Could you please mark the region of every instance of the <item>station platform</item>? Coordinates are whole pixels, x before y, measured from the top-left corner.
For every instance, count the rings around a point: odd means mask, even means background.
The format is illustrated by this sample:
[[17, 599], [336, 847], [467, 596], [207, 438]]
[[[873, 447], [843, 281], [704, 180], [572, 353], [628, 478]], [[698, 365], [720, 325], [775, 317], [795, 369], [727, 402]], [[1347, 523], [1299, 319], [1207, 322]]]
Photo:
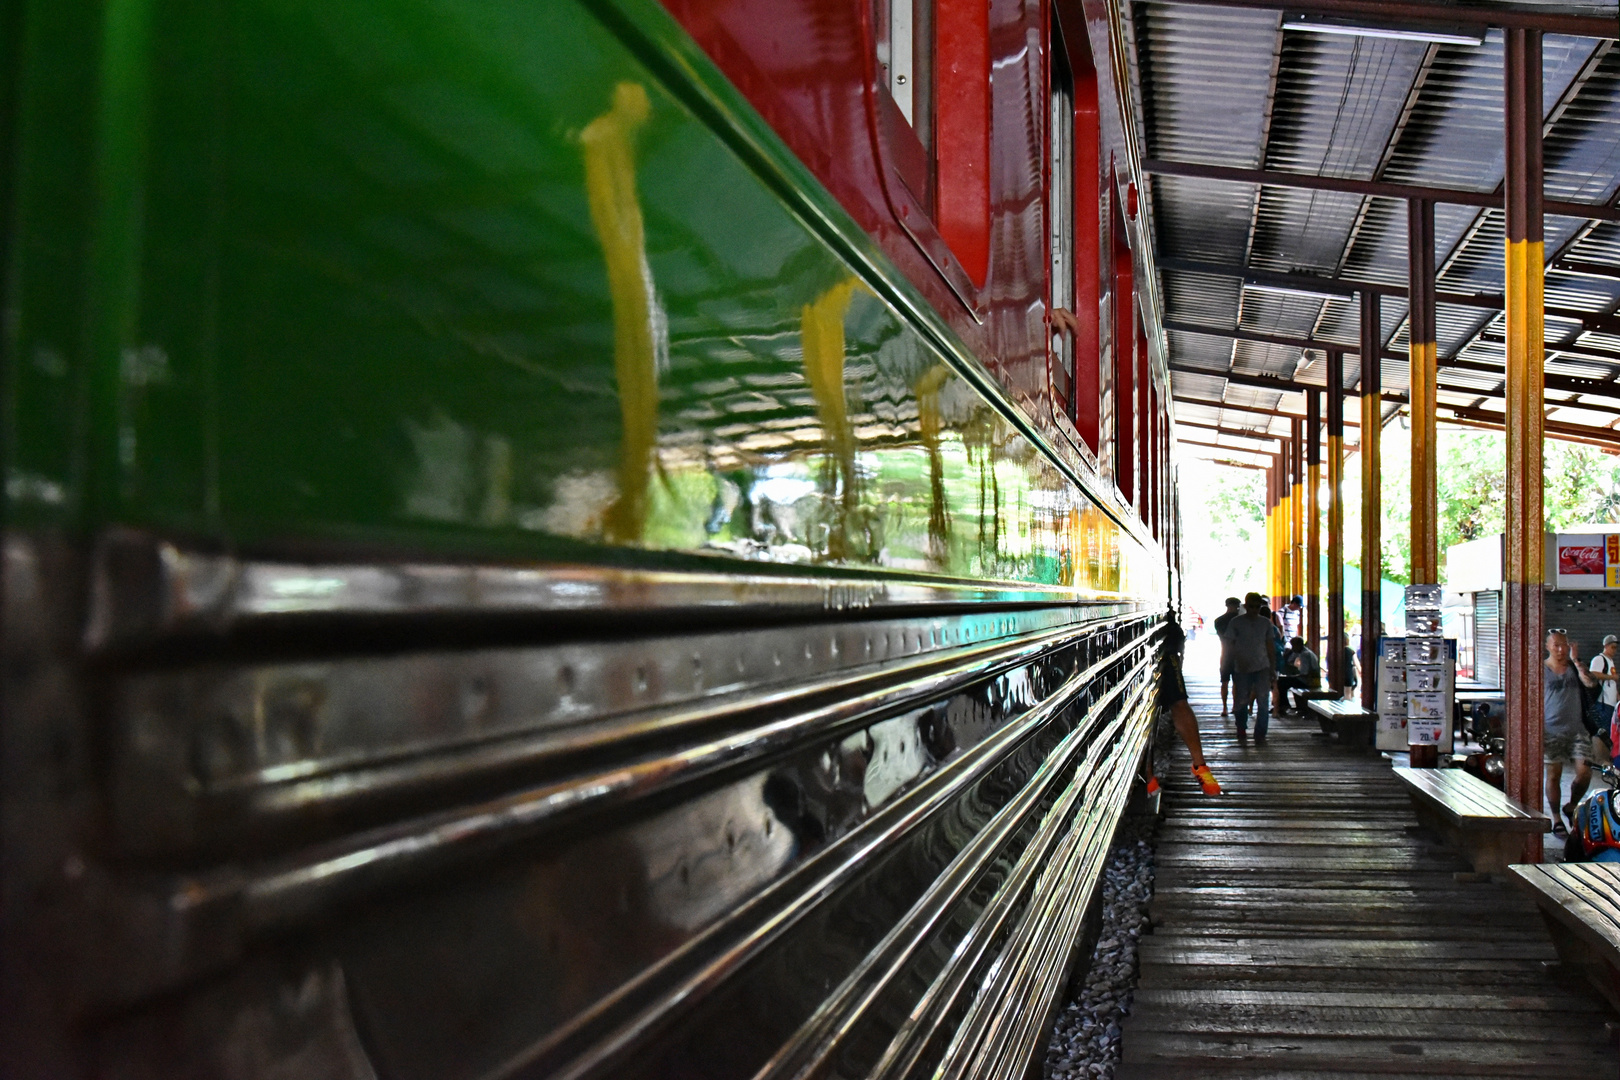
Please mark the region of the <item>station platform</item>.
[[1554, 947], [1535, 905], [1509, 883], [1470, 874], [1467, 862], [1422, 832], [1387, 758], [1339, 746], [1308, 719], [1274, 716], [1266, 744], [1238, 741], [1231, 718], [1221, 719], [1218, 684], [1189, 671], [1189, 693], [1199, 718], [1205, 753], [1226, 794], [1204, 797], [1189, 775], [1187, 750], [1176, 741], [1169, 747], [1164, 821], [1160, 827], [1151, 932], [1141, 938], [1139, 987], [1123, 1030], [1120, 1080], [1402, 1077], [1411, 1076], [1616, 1077], [1620, 1063], [1604, 1023], [1611, 1018], [1602, 1001], [1557, 967]]

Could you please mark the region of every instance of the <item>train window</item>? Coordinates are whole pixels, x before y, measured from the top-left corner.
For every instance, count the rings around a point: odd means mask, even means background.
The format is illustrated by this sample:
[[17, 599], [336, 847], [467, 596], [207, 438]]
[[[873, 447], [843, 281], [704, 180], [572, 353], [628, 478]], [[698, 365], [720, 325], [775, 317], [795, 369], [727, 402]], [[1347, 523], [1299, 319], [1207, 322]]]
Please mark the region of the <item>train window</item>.
[[1118, 177], [1110, 170], [1109, 200], [1113, 207], [1110, 234], [1113, 304], [1112, 318], [1114, 370], [1113, 414], [1114, 420], [1114, 479], [1119, 491], [1129, 503], [1135, 504], [1137, 500], [1135, 457], [1137, 444], [1136, 370], [1134, 270], [1124, 219], [1118, 209]]
[[1139, 515], [1144, 524], [1149, 523], [1151, 511], [1152, 451], [1153, 424], [1152, 420], [1151, 375], [1148, 338], [1139, 313], [1136, 318], [1134, 338], [1137, 361], [1136, 381], [1137, 391], [1138, 439], [1140, 470], [1139, 491], [1136, 503]]
[[983, 0], [874, 0], [874, 37], [881, 84], [878, 103], [884, 155], [920, 209], [933, 220], [933, 241], [920, 222], [904, 223], [948, 276], [967, 275], [958, 285], [984, 286], [989, 266], [990, 208], [989, 195], [990, 113], [989, 5]]
[[[1050, 255], [1050, 308], [1072, 313], [1075, 309], [1075, 159], [1074, 81], [1059, 25], [1054, 18], [1051, 28], [1049, 116], [1049, 143], [1047, 209]], [[1078, 327], [1061, 325], [1064, 321], [1054, 318], [1051, 344], [1051, 368], [1054, 387], [1072, 419], [1075, 394], [1075, 358]]]
[[1050, 32], [1050, 82], [1048, 187], [1052, 288], [1051, 307], [1072, 313], [1072, 333], [1054, 334], [1051, 356], [1051, 384], [1056, 407], [1073, 425], [1075, 434], [1091, 454], [1100, 454], [1100, 317], [1101, 311], [1099, 141], [1096, 74], [1083, 33], [1072, 42], [1065, 37], [1054, 9]]
[[889, 92], [899, 111], [925, 150], [932, 145], [933, 0], [876, 0], [874, 14], [876, 49], [880, 71]]

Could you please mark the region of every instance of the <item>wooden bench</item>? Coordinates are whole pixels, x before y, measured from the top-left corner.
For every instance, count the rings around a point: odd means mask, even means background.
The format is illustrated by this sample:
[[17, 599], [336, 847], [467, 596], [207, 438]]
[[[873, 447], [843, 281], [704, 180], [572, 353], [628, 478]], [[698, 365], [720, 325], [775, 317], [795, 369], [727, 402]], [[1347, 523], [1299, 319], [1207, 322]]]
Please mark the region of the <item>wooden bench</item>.
[[1504, 873], [1522, 854], [1525, 835], [1546, 832], [1550, 819], [1509, 799], [1501, 790], [1457, 768], [1417, 769], [1396, 767], [1393, 773], [1406, 784], [1419, 821], [1465, 852], [1477, 873]]
[[1517, 883], [1531, 892], [1542, 912], [1562, 962], [1585, 975], [1614, 1008], [1620, 1011], [1620, 863], [1576, 863], [1572, 864], [1513, 865], [1509, 868]]
[[1377, 714], [1366, 710], [1356, 701], [1333, 697], [1333, 698], [1306, 700], [1307, 708], [1317, 717], [1324, 734], [1336, 734], [1343, 745], [1365, 748], [1372, 745], [1376, 728]]
[[[1293, 696], [1298, 700], [1305, 702], [1307, 711], [1309, 711], [1309, 702], [1323, 700], [1339, 700], [1343, 696], [1339, 693], [1331, 690], [1317, 690], [1303, 693], [1297, 693]], [[1332, 722], [1328, 717], [1318, 715], [1317, 719], [1323, 733], [1329, 735], [1334, 733]]]

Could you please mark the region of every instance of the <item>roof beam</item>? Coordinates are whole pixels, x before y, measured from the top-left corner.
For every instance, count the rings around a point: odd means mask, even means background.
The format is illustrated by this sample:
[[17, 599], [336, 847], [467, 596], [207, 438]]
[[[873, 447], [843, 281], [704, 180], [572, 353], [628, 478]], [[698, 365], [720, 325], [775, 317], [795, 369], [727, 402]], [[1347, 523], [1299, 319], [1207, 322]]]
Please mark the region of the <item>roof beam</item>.
[[[1303, 383], [1279, 377], [1214, 370], [1171, 360], [1168, 366], [1170, 371], [1219, 378], [1234, 384], [1280, 392], [1324, 391], [1325, 386], [1321, 384]], [[1359, 390], [1348, 389], [1344, 392], [1350, 396], [1359, 396]]]
[[[1184, 455], [1188, 458], [1211, 463], [1266, 472], [1269, 466], [1252, 462], [1242, 462], [1227, 458], [1215, 456], [1223, 452], [1222, 448], [1210, 448], [1178, 443], [1180, 450], [1179, 456]], [[1240, 450], [1226, 450], [1227, 453], [1248, 453]], [[1267, 457], [1272, 455], [1256, 455]]]
[[[1304, 392], [1325, 390], [1323, 385], [1267, 376], [1233, 372], [1222, 372], [1171, 361], [1169, 365], [1170, 371], [1220, 378], [1237, 385], [1248, 386], [1279, 392]], [[1500, 388], [1459, 387], [1442, 384], [1437, 387], [1440, 393], [1462, 395], [1479, 399], [1503, 399], [1506, 393]], [[1620, 406], [1559, 400], [1543, 401], [1546, 408], [1571, 408], [1620, 415]], [[1381, 396], [1385, 402], [1409, 403], [1407, 395], [1384, 391]], [[1359, 389], [1345, 389], [1345, 395], [1360, 397]], [[1439, 402], [1439, 407], [1449, 409], [1466, 408]], [[1547, 376], [1551, 388], [1551, 379], [1564, 377]], [[1496, 369], [1488, 369], [1488, 373], [1496, 374]], [[1592, 380], [1576, 380], [1589, 384]], [[1441, 365], [1442, 372], [1450, 365]], [[1598, 430], [1581, 427], [1583, 431]]]
[[[1149, 174], [1327, 191], [1404, 200], [1417, 200], [1500, 209], [1504, 206], [1501, 192], [1487, 192], [1295, 173], [1270, 169], [1251, 169], [1203, 163], [1149, 159], [1142, 163], [1143, 170]], [[1573, 202], [1549, 199], [1543, 201], [1544, 213], [1591, 220], [1620, 221], [1620, 208], [1605, 203]]]
[[[1238, 278], [1247, 284], [1286, 291], [1347, 298], [1365, 292], [1405, 298], [1407, 287], [1300, 273], [1284, 273], [1259, 270], [1250, 267], [1176, 259], [1160, 255], [1155, 260], [1160, 269]], [[1558, 307], [1543, 307], [1546, 316], [1580, 323], [1584, 330], [1620, 335], [1620, 315], [1588, 312]], [[1436, 303], [1498, 311], [1505, 309], [1502, 294], [1449, 292], [1436, 290]]]
[[[1306, 337], [1264, 333], [1242, 329], [1230, 329], [1183, 322], [1178, 320], [1165, 320], [1163, 326], [1167, 330], [1185, 333], [1225, 337], [1245, 341], [1326, 352], [1338, 351], [1347, 355], [1359, 355], [1359, 343], [1344, 343]], [[1382, 355], [1387, 359], [1406, 360], [1406, 355], [1393, 350], [1384, 350]]]
[[[1550, 342], [1544, 342], [1544, 352], [1548, 354], [1556, 353], [1575, 358], [1585, 359], [1620, 367], [1620, 353], [1609, 352], [1578, 345], [1569, 345]], [[1477, 337], [1478, 341], [1491, 344], [1506, 345], [1505, 337], [1501, 334], [1492, 332], [1482, 332]]]
[[1272, 456], [1279, 451], [1257, 447], [1234, 446], [1178, 436], [1177, 441], [1178, 445], [1199, 447], [1218, 450], [1229, 453], [1250, 453], [1261, 456]]
[[[1174, 400], [1184, 404], [1244, 412], [1284, 419], [1305, 419], [1305, 414], [1280, 410], [1264, 409], [1257, 407], [1182, 395], [1173, 395]], [[1359, 427], [1359, 419], [1347, 416], [1344, 422], [1346, 427]], [[1177, 419], [1176, 424], [1188, 422]]]
[[[1349, 347], [1341, 343], [1240, 330], [1231, 330], [1167, 320], [1164, 325], [1167, 330], [1324, 351], [1336, 350], [1348, 355], [1359, 355], [1359, 347]], [[1609, 398], [1620, 398], [1620, 385], [1610, 381], [1546, 373], [1544, 377], [1544, 388], [1569, 393], [1593, 395]], [[1457, 359], [1440, 359], [1438, 365], [1441, 370], [1452, 369], [1484, 374], [1493, 374], [1505, 379], [1505, 369], [1487, 364]], [[1382, 350], [1381, 358], [1404, 362], [1408, 355], [1395, 350]], [[1172, 365], [1172, 369], [1202, 374], [1211, 373], [1201, 369]], [[1548, 352], [1559, 351], [1556, 346], [1548, 345]], [[1266, 388], [1274, 388], [1273, 382], [1266, 382]]]
[[[1258, 442], [1276, 443], [1286, 440], [1290, 436], [1280, 436], [1267, 431], [1249, 431], [1226, 428], [1219, 425], [1187, 420], [1180, 420], [1175, 423], [1175, 428], [1192, 428], [1215, 433], [1216, 435], [1251, 440]], [[1182, 437], [1178, 434], [1178, 439]]]
[[[1591, 438], [1570, 434], [1562, 434], [1547, 429], [1545, 437], [1560, 441], [1592, 446], [1608, 453], [1620, 455], [1620, 444], [1597, 438]], [[1495, 420], [1482, 420], [1452, 416], [1439, 416], [1437, 420], [1438, 424], [1493, 431], [1503, 431], [1503, 423]]]
[[[1609, 449], [1620, 450], [1620, 431], [1604, 428], [1594, 428], [1589, 426], [1548, 420], [1543, 420], [1544, 430], [1548, 436], [1571, 441], [1583, 442]], [[1476, 408], [1440, 405], [1460, 419], [1499, 428], [1505, 423], [1503, 414]]]
[[1493, 6], [1463, 7], [1423, 0], [1408, 2], [1401, 0], [1290, 0], [1286, 4], [1271, 0], [1172, 0], [1180, 4], [1258, 9], [1359, 19], [1406, 25], [1421, 22], [1439, 25], [1534, 29], [1546, 32], [1611, 40], [1620, 35], [1620, 28], [1613, 17], [1527, 6]]
[[1600, 278], [1610, 280], [1620, 280], [1620, 267], [1607, 266], [1603, 264], [1577, 260], [1565, 259], [1556, 259], [1551, 269], [1573, 274]]

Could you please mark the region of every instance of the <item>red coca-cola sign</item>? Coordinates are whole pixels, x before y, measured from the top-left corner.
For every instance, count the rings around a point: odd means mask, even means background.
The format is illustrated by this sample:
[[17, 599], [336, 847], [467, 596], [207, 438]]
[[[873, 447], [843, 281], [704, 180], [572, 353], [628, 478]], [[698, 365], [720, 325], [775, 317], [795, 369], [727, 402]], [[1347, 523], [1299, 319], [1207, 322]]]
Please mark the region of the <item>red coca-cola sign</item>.
[[1605, 545], [1600, 541], [1599, 543], [1577, 546], [1559, 546], [1558, 551], [1558, 573], [1565, 575], [1603, 575], [1605, 571]]

